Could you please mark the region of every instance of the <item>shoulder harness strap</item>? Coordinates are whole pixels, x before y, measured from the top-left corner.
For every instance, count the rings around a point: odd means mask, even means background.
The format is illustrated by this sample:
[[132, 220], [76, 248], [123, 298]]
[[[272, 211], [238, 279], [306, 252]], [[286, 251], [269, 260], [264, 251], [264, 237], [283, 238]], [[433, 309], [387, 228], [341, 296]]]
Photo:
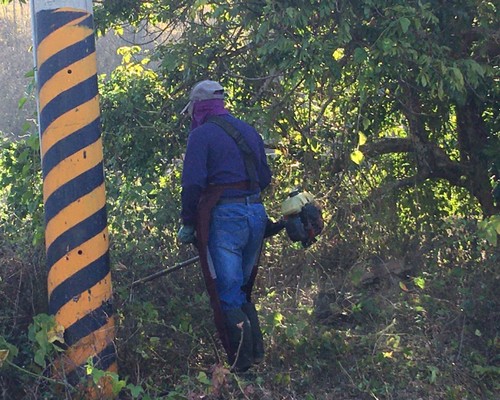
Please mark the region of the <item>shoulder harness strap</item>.
[[251, 188], [258, 186], [257, 172], [255, 156], [242, 134], [233, 125], [223, 118], [219, 116], [210, 116], [207, 121], [215, 124], [221, 127], [228, 135], [232, 137], [242, 154], [244, 160], [246, 171], [250, 179]]

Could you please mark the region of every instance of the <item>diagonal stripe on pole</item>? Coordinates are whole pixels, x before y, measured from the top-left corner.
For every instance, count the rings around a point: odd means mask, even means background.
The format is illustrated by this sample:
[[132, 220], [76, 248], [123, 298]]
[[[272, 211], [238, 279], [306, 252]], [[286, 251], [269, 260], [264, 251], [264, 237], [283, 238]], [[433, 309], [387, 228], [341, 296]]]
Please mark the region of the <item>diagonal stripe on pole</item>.
[[[58, 365], [57, 377], [63, 376], [71, 385], [80, 385], [85, 378], [85, 365], [90, 362], [98, 369], [117, 372], [116, 353], [114, 346], [114, 321], [110, 270], [101, 137], [92, 6], [92, 1], [31, 0], [33, 35], [38, 96], [39, 124], [43, 177], [43, 192], [45, 215], [45, 235], [48, 275], [49, 311], [65, 330], [64, 337], [67, 348]], [[85, 394], [86, 398], [106, 398], [110, 396], [110, 385], [105, 382], [100, 384], [101, 390], [95, 388]]]

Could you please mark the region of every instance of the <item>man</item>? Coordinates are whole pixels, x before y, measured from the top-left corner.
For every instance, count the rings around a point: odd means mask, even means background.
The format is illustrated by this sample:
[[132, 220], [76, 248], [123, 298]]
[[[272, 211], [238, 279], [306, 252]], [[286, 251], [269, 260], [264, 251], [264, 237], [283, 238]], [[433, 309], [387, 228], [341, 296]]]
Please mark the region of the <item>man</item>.
[[224, 106], [224, 89], [217, 81], [205, 80], [196, 84], [191, 91], [189, 102], [185, 109], [189, 111], [192, 121], [183, 167], [182, 180], [182, 226], [178, 233], [178, 240], [183, 243], [196, 243], [200, 256], [201, 265], [214, 314], [215, 322], [232, 368], [236, 372], [246, 371], [250, 366], [263, 360], [264, 352], [263, 340], [255, 307], [250, 298], [258, 260], [268, 219], [259, 193], [271, 183], [271, 173], [265, 155], [263, 140], [253, 127], [230, 114]]

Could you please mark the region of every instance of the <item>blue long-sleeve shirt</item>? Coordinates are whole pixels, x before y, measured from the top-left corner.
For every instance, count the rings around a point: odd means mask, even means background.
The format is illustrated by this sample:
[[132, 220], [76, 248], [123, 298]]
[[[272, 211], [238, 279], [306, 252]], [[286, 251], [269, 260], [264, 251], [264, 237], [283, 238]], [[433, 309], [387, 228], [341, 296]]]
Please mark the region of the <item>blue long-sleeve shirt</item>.
[[[246, 170], [243, 157], [233, 138], [228, 135], [222, 128], [213, 123], [206, 123], [191, 131], [188, 140], [183, 167], [182, 180], [182, 206], [181, 217], [184, 225], [194, 225], [196, 221], [196, 210], [202, 191], [210, 184], [222, 184], [235, 183], [250, 180]], [[243, 136], [255, 155], [258, 184], [259, 188], [247, 190], [226, 189], [221, 197], [233, 197], [246, 196], [257, 193], [267, 187], [271, 181], [271, 172], [266, 159], [263, 140], [253, 127], [241, 120], [229, 114], [221, 116], [233, 125]]]

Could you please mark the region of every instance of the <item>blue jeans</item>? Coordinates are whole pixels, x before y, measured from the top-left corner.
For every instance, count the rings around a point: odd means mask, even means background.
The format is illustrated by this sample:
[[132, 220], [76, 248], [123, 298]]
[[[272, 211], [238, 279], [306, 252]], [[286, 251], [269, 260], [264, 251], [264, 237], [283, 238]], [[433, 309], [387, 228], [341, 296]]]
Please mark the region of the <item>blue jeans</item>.
[[254, 266], [257, 261], [261, 248], [267, 219], [267, 215], [264, 207], [261, 203], [245, 204], [244, 203], [218, 205], [212, 211], [208, 244], [209, 256], [212, 261], [216, 279], [216, 286], [223, 311], [239, 308], [246, 302], [246, 295], [241, 289], [249, 280]]

